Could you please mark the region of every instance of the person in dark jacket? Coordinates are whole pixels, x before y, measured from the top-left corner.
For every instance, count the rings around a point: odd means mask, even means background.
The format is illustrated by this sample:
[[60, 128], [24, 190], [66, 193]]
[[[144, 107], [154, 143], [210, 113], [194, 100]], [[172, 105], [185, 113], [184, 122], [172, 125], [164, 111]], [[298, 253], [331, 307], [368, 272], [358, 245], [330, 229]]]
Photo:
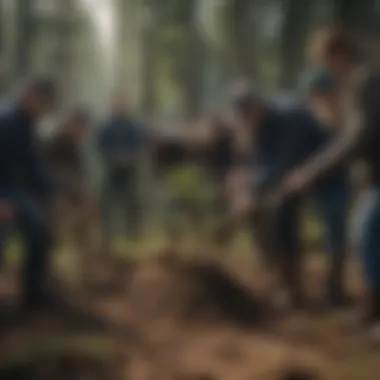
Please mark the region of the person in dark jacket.
[[46, 287], [47, 273], [49, 266], [49, 256], [51, 245], [51, 241], [47, 218], [46, 207], [53, 193], [53, 183], [43, 167], [43, 163], [36, 148], [36, 139], [35, 130], [38, 120], [53, 108], [55, 93], [54, 85], [47, 79], [39, 78], [30, 81], [25, 87], [15, 104], [2, 112], [0, 116], [0, 219], [4, 221], [12, 221], [20, 231], [24, 239], [26, 250], [25, 260], [22, 271], [22, 297], [24, 306], [33, 309], [44, 305], [49, 299]]
[[139, 236], [141, 225], [141, 211], [138, 187], [138, 171], [141, 154], [145, 146], [146, 138], [141, 126], [131, 115], [126, 107], [125, 100], [122, 94], [116, 93], [112, 100], [112, 105], [111, 116], [102, 128], [99, 137], [99, 147], [105, 166], [105, 175], [103, 193], [103, 212], [104, 232], [106, 240], [110, 242], [113, 218], [117, 213], [121, 209], [127, 226], [127, 231], [131, 236], [135, 238]]
[[357, 41], [344, 30], [332, 30], [319, 38], [315, 57], [320, 65], [334, 75], [340, 83], [344, 119], [342, 123], [342, 134], [324, 147], [320, 152], [287, 176], [283, 183], [283, 187], [289, 196], [293, 196], [305, 190], [322, 177], [342, 164], [355, 158], [362, 158], [367, 165], [371, 176], [371, 186], [366, 192], [358, 214], [355, 219], [356, 224], [357, 243], [362, 257], [366, 283], [370, 301], [365, 321], [370, 328], [371, 335], [376, 341], [380, 341], [380, 194], [380, 128], [380, 70], [372, 64], [367, 53]]
[[265, 100], [255, 91], [246, 89], [236, 95], [233, 102], [233, 106], [237, 122], [247, 131], [250, 144], [244, 155], [240, 158], [241, 164], [245, 165], [249, 177], [248, 182], [250, 190], [238, 196], [238, 201], [236, 206], [237, 212], [251, 218], [254, 225], [255, 241], [263, 252], [265, 261], [270, 268], [279, 270], [281, 279], [290, 293], [291, 301], [294, 306], [300, 306], [304, 304], [303, 287], [301, 281], [301, 264], [302, 252], [299, 239], [299, 211], [302, 200], [301, 196], [295, 196], [285, 200], [277, 193], [286, 174], [303, 162], [314, 148], [319, 137], [314, 120], [306, 109], [297, 105], [292, 105], [288, 107], [280, 107]]

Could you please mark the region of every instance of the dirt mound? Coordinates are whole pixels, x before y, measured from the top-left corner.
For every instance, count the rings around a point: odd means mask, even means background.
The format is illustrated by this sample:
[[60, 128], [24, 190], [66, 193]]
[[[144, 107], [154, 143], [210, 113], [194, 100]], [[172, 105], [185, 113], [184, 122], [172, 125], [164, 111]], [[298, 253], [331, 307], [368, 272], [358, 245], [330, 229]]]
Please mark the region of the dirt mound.
[[256, 326], [266, 320], [267, 312], [266, 307], [259, 297], [241, 283], [238, 279], [234, 277], [224, 268], [214, 263], [193, 263], [183, 268], [189, 284], [195, 288], [194, 297], [189, 303], [189, 317], [200, 315], [201, 318], [207, 310], [213, 312], [215, 317], [228, 321], [243, 327]]
[[130, 295], [139, 319], [165, 317], [179, 318], [185, 321], [210, 319], [232, 323], [240, 327], [249, 327], [256, 326], [267, 319], [268, 313], [265, 305], [254, 292], [243, 285], [238, 279], [234, 277], [223, 267], [213, 262], [179, 262], [173, 263], [158, 262], [142, 266], [135, 272], [130, 291]]
[[[3, 343], [3, 349], [10, 357], [5, 368], [0, 365], [0, 379], [73, 379], [114, 380], [122, 379], [145, 380], [149, 379], [164, 380], [222, 380], [226, 379], [305, 380], [319, 379], [314, 374], [329, 363], [322, 352], [325, 346], [309, 346], [308, 342], [289, 341], [269, 326], [262, 324], [268, 321], [270, 308], [261, 300], [257, 291], [244, 285], [237, 270], [234, 276], [227, 268], [212, 262], [165, 260], [142, 260], [124, 265], [117, 265], [117, 278], [120, 283], [117, 291], [101, 292], [96, 289], [93, 294], [75, 295], [85, 311], [105, 321], [107, 328], [88, 331], [73, 330], [72, 325], [51, 316], [38, 323], [34, 322], [19, 331], [14, 331]], [[314, 331], [319, 327], [307, 319], [296, 323], [307, 324], [309, 330]]]

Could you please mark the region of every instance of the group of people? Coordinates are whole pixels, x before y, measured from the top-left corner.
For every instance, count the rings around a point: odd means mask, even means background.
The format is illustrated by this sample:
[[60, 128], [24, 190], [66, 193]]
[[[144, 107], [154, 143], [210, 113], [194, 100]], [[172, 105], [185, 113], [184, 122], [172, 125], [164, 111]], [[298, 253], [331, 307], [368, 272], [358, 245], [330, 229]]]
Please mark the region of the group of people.
[[106, 167], [101, 198], [96, 196], [89, 186], [88, 173], [84, 149], [86, 138], [95, 131], [93, 117], [86, 107], [76, 107], [64, 113], [50, 133], [43, 138], [39, 132], [40, 121], [57, 109], [57, 90], [53, 81], [46, 77], [36, 77], [29, 80], [15, 99], [3, 105], [0, 116], [0, 162], [0, 264], [3, 268], [6, 263], [6, 243], [9, 236], [15, 230], [20, 233], [26, 252], [21, 275], [22, 281], [22, 308], [28, 311], [48, 307], [51, 303], [55, 305], [60, 298], [59, 294], [52, 294], [51, 277], [51, 253], [61, 232], [68, 232], [77, 249], [81, 276], [85, 277], [89, 275], [87, 268], [98, 252], [110, 249], [109, 244], [112, 239], [110, 233], [113, 213], [122, 207], [128, 224], [128, 231], [135, 236], [138, 232], [138, 215], [135, 211], [137, 193], [136, 178], [137, 164], [144, 136], [136, 121], [130, 116], [121, 93], [112, 96], [111, 115], [96, 131], [96, 145]]
[[219, 232], [218, 241], [224, 243], [239, 223], [248, 223], [263, 255], [265, 264], [278, 274], [293, 306], [302, 306], [306, 302], [302, 281], [302, 250], [300, 230], [300, 210], [306, 198], [314, 200], [325, 226], [327, 248], [331, 256], [326, 298], [332, 307], [346, 306], [351, 300], [344, 287], [345, 264], [347, 260], [348, 215], [352, 205], [354, 184], [350, 175], [352, 164], [361, 161], [368, 175], [359, 214], [353, 217], [370, 302], [366, 321], [373, 327], [380, 328], [380, 148], [380, 73], [358, 41], [340, 30], [332, 30], [317, 40], [313, 54], [313, 66], [302, 81], [302, 97], [286, 105], [267, 99], [258, 89], [246, 84], [233, 92], [230, 104], [233, 118], [225, 120], [222, 114], [206, 118], [207, 133], [193, 134], [184, 139], [170, 139], [151, 133], [130, 116], [120, 94], [113, 99], [111, 117], [97, 134], [97, 145], [106, 169], [100, 210], [86, 187], [86, 174], [80, 144], [93, 121], [87, 110], [78, 108], [70, 112], [51, 138], [43, 142], [36, 140], [35, 128], [39, 119], [53, 109], [57, 94], [53, 83], [45, 79], [35, 79], [30, 82], [13, 105], [2, 111], [0, 118], [0, 225], [11, 224], [21, 230], [27, 250], [22, 275], [23, 304], [28, 310], [38, 308], [54, 299], [47, 285], [50, 252], [53, 242], [50, 220], [52, 213], [72, 211], [77, 214], [72, 227], [81, 250], [90, 252], [91, 231], [95, 221], [102, 221], [105, 241], [111, 241], [111, 220], [115, 210], [122, 210], [127, 219], [128, 231], [134, 236], [139, 235], [141, 214], [137, 185], [138, 161], [145, 152], [149, 152], [158, 169], [165, 170], [179, 162], [194, 161], [210, 174], [209, 179], [218, 187], [217, 208], [223, 209], [223, 225]]
[[[302, 250], [300, 235], [300, 207], [305, 197], [314, 199], [325, 226], [327, 248], [331, 255], [327, 292], [328, 304], [333, 307], [349, 306], [352, 301], [345, 289], [345, 268], [348, 246], [348, 237], [354, 236], [357, 250], [360, 254], [369, 301], [365, 321], [372, 327], [375, 334], [379, 335], [380, 309], [380, 245], [379, 234], [380, 218], [379, 197], [380, 133], [379, 129], [380, 117], [380, 73], [366, 51], [355, 38], [340, 30], [334, 30], [318, 36], [313, 46], [313, 66], [304, 79], [304, 93], [300, 100], [291, 105], [276, 105], [262, 97], [257, 89], [246, 89], [237, 93], [232, 100], [235, 121], [248, 134], [249, 148], [241, 157], [240, 171], [232, 181], [233, 202], [231, 215], [233, 219], [250, 221], [267, 264], [279, 274], [283, 288], [287, 289], [290, 303], [295, 307], [304, 306], [305, 298], [301, 264]], [[360, 194], [351, 190], [356, 188], [351, 175], [353, 164], [361, 164], [365, 181]], [[352, 203], [358, 203], [353, 217], [354, 233], [348, 234], [348, 216]], [[360, 202], [354, 199], [359, 194]]]

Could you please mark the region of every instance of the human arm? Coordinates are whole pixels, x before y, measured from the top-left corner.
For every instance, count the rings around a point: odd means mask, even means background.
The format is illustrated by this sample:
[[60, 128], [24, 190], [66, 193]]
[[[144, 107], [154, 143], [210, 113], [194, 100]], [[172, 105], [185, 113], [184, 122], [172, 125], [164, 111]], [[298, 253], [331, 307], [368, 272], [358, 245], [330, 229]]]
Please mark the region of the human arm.
[[375, 135], [378, 122], [380, 119], [380, 75], [370, 76], [357, 85], [345, 105], [343, 110], [344, 114], [344, 120], [342, 132], [331, 143], [324, 147], [318, 152], [307, 162], [289, 175], [284, 184], [285, 189], [288, 193], [292, 193], [300, 191], [314, 182], [330, 170], [353, 158], [355, 152], [362, 149], [365, 151], [373, 142]]

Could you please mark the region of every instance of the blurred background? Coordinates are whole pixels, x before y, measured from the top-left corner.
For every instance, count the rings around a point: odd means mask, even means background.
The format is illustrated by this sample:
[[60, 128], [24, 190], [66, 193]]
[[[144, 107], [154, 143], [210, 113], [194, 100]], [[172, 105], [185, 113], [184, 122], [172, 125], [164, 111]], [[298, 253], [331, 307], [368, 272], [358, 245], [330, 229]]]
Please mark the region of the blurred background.
[[[288, 97], [288, 93], [295, 92], [300, 74], [307, 63], [307, 47], [309, 35], [317, 28], [334, 23], [340, 23], [375, 41], [379, 34], [380, 1], [373, 0], [340, 0], [194, 0], [188, 1], [168, 0], [0, 0], [0, 92], [8, 97], [20, 79], [31, 73], [47, 73], [55, 76], [60, 92], [60, 110], [80, 104], [88, 105], [95, 117], [94, 129], [109, 112], [109, 97], [115, 88], [122, 89], [128, 97], [128, 106], [149, 128], [171, 130], [192, 124], [204, 114], [224, 107], [226, 88], [237, 78], [254, 78], [265, 91]], [[96, 191], [101, 187], [102, 171], [93, 139], [89, 136], [87, 150], [89, 180]], [[152, 188], [149, 175], [143, 175], [142, 189], [146, 200], [145, 207], [152, 207]], [[48, 134], [56, 123], [47, 123], [42, 128], [42, 133]]]
[[88, 101], [98, 114], [105, 113], [109, 90], [116, 85], [126, 89], [136, 109], [146, 117], [153, 116], [181, 115], [185, 117], [193, 117], [208, 108], [218, 105], [226, 85], [238, 76], [254, 76], [266, 89], [293, 89], [299, 73], [305, 63], [305, 50], [309, 34], [316, 28], [338, 22], [375, 38], [379, 32], [379, 2], [375, 0], [363, 0], [359, 3], [353, 0], [198, 0], [184, 2], [175, 0], [150, 1], [145, 0], [1, 0], [1, 90], [6, 93], [17, 79], [32, 71], [47, 72], [55, 75], [63, 93], [62, 106], [79, 101]]
[[[308, 64], [309, 37], [316, 29], [334, 24], [340, 24], [358, 33], [377, 48], [380, 35], [380, 0], [0, 0], [0, 94], [5, 102], [16, 93], [19, 83], [31, 73], [49, 74], [54, 78], [60, 94], [57, 112], [41, 124], [40, 135], [43, 140], [52, 136], [67, 111], [82, 104], [91, 112], [91, 129], [84, 142], [87, 182], [101, 220], [104, 188], [107, 184], [106, 166], [98, 142], [98, 132], [111, 116], [111, 98], [116, 89], [120, 92], [128, 112], [145, 133], [165, 142], [202, 124], [204, 116], [225, 113], [228, 89], [231, 83], [241, 78], [253, 78], [265, 94], [289, 101], [299, 97], [299, 78]], [[312, 356], [318, 362], [325, 349], [334, 361], [338, 346], [345, 352], [336, 359], [337, 364], [331, 379], [375, 379], [379, 369], [377, 356], [357, 347], [355, 338], [336, 333], [333, 317], [297, 320], [285, 328], [289, 342], [282, 337], [278, 346], [252, 340], [244, 331], [236, 332], [230, 325], [218, 331], [208, 324], [201, 332], [180, 324], [177, 330], [170, 330], [164, 309], [177, 316], [172, 299], [186, 299], [188, 291], [170, 296], [182, 279], [182, 272], [167, 280], [168, 271], [155, 276], [144, 267], [137, 275], [132, 292], [123, 282], [121, 294], [113, 291], [105, 296], [99, 291], [82, 299], [74, 288], [74, 298], [79, 305], [106, 318], [110, 331], [99, 333], [94, 340], [92, 333], [83, 337], [73, 327], [43, 320], [26, 328], [18, 326], [15, 333], [0, 330], [0, 380], [35, 379], [170, 379], [164, 369], [171, 366], [180, 330], [191, 331], [184, 339], [191, 339], [192, 355], [188, 365], [205, 369], [215, 359], [205, 360], [211, 352], [202, 335], [210, 330], [210, 342], [222, 345], [227, 354], [220, 354], [220, 372], [228, 371], [223, 364], [234, 356], [240, 368], [239, 357], [229, 351], [231, 338], [239, 348], [244, 340], [248, 367], [263, 362], [269, 371], [289, 354], [290, 346], [298, 348], [291, 356], [297, 359], [312, 346]], [[160, 155], [146, 145], [136, 161], [138, 190], [124, 201], [140, 215], [132, 215], [132, 224], [139, 220], [139, 232], [130, 236], [122, 223], [115, 222], [112, 244], [124, 258], [143, 255], [164, 246], [166, 235], [177, 238], [183, 230], [201, 249], [207, 251], [198, 229], [211, 229], [220, 217], [214, 206], [220, 189], [198, 160], [175, 159], [182, 154], [169, 149], [169, 162], [162, 171], [155, 163]], [[71, 238], [63, 238], [58, 245], [65, 255], [57, 255], [58, 271], [71, 279], [83, 276], [72, 270], [77, 264], [78, 255]], [[241, 276], [260, 282], [261, 276], [252, 276], [250, 235], [243, 233], [232, 253], [242, 259], [234, 270]], [[310, 250], [320, 252], [322, 228], [312, 209], [305, 206], [304, 236]], [[23, 364], [56, 356], [60, 359], [35, 377], [26, 377], [31, 367]], [[112, 263], [111, 278], [122, 282], [131, 279], [129, 261]], [[11, 234], [7, 247], [8, 262], [18, 264], [21, 246], [18, 237]], [[10, 271], [0, 278], [0, 294], [12, 294], [16, 276], [12, 264]], [[85, 377], [76, 377], [75, 358], [84, 355]], [[3, 376], [1, 354], [9, 352], [12, 359]], [[178, 379], [213, 380], [224, 376], [201, 376], [197, 377], [172, 377]], [[118, 377], [110, 375], [117, 365], [106, 355], [118, 354]], [[320, 262], [317, 257], [317, 272], [316, 279], [320, 281]], [[79, 271], [93, 259], [86, 256]], [[107, 362], [98, 372], [99, 357]], [[291, 339], [307, 336], [300, 345]], [[359, 284], [356, 265], [353, 283]], [[286, 377], [286, 379], [311, 379], [315, 377]], [[66, 361], [74, 368], [66, 373]], [[158, 355], [161, 349], [167, 354], [165, 358]], [[339, 360], [344, 356], [344, 366]]]

